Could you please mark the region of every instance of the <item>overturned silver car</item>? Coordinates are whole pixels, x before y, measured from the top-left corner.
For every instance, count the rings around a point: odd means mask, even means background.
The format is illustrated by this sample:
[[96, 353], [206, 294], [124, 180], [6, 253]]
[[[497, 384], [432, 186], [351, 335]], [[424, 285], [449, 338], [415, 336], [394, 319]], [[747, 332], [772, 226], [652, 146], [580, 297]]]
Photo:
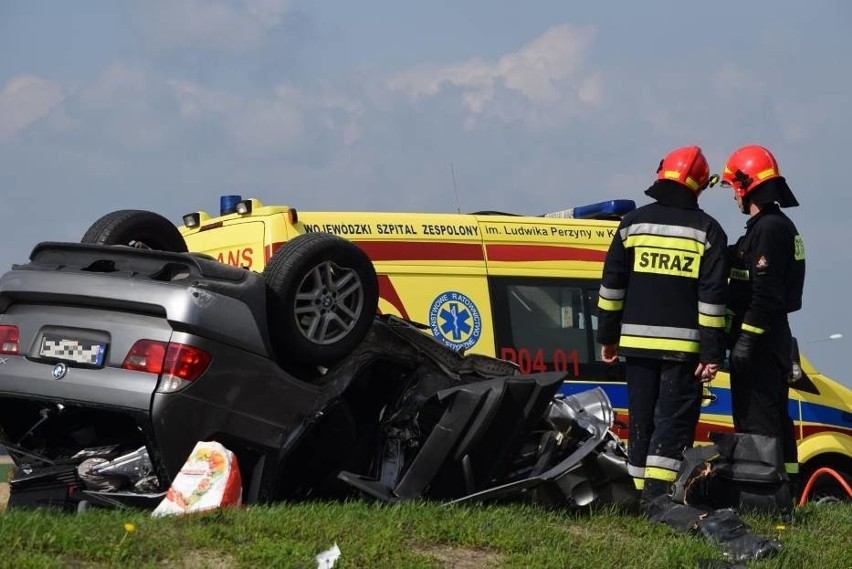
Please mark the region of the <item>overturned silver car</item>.
[[352, 243], [323, 233], [293, 240], [277, 252], [263, 275], [224, 265], [204, 256], [111, 245], [43, 243], [35, 247], [27, 264], [16, 265], [0, 278], [0, 440], [16, 462], [16, 473], [10, 481], [9, 508], [50, 505], [73, 510], [85, 505], [154, 507], [163, 497], [196, 441], [216, 440], [238, 455], [245, 503], [360, 496], [386, 501], [422, 498], [449, 501], [520, 499], [579, 508], [596, 502], [635, 505], [638, 496], [626, 471], [626, 452], [611, 429], [614, 412], [601, 389], [562, 398], [557, 392], [564, 378], [559, 372], [522, 376], [512, 364], [484, 356], [460, 354], [422, 333], [412, 322], [376, 315], [377, 284], [370, 260]]

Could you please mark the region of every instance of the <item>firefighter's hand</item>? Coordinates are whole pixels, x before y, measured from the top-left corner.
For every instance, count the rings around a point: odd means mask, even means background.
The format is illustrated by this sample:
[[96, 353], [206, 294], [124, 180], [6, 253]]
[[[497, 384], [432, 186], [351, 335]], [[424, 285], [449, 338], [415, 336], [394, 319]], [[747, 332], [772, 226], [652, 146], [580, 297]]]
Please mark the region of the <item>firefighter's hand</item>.
[[609, 364], [613, 364], [617, 362], [618, 358], [618, 344], [605, 344], [601, 346], [601, 358], [603, 362]]
[[696, 368], [695, 375], [701, 383], [709, 383], [714, 379], [718, 371], [718, 364], [712, 363], [705, 364], [703, 363], [699, 363]]
[[739, 335], [730, 355], [731, 361], [731, 369], [740, 372], [747, 370], [750, 364], [757, 340], [757, 336], [747, 332], [741, 332]]

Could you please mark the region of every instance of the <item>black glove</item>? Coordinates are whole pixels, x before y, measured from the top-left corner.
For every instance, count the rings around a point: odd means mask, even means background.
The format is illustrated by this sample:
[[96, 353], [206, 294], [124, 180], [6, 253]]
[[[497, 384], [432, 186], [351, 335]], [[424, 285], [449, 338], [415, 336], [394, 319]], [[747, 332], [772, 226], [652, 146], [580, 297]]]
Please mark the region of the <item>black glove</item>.
[[731, 370], [739, 372], [744, 372], [748, 370], [757, 341], [757, 335], [746, 332], [741, 332], [738, 337], [736, 342], [731, 352]]

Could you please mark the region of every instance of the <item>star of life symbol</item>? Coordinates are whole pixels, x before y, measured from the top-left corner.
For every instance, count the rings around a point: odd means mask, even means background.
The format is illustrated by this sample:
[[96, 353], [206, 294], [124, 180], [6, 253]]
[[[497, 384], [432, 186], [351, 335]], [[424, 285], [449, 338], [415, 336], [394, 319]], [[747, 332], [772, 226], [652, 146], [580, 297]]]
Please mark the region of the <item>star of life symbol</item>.
[[448, 291], [440, 295], [433, 301], [429, 313], [429, 324], [433, 336], [442, 341], [447, 345], [456, 350], [466, 350], [475, 345], [481, 334], [481, 319], [479, 311], [473, 301], [464, 294], [454, 291]]

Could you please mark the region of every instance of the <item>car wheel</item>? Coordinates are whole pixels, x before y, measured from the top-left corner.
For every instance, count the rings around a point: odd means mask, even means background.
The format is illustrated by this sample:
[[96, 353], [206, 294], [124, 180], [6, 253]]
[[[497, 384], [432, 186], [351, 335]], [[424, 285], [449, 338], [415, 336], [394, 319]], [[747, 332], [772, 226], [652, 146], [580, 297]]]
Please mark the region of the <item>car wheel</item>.
[[123, 245], [175, 252], [187, 252], [187, 246], [177, 227], [164, 217], [153, 212], [140, 210], [118, 210], [105, 215], [93, 223], [83, 236], [81, 243], [112, 245]]
[[279, 361], [285, 365], [296, 364], [329, 367], [353, 351], [368, 332], [376, 313], [378, 302], [378, 286], [375, 270], [368, 256], [352, 242], [327, 233], [308, 233], [290, 240], [273, 255], [263, 273], [267, 285], [269, 304], [270, 339]]

